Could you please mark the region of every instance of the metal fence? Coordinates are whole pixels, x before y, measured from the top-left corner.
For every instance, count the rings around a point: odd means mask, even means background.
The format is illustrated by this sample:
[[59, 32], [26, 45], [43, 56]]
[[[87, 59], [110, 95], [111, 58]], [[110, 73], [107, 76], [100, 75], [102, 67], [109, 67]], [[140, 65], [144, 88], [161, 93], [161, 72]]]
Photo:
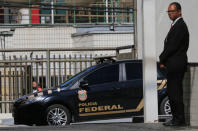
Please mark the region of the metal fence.
[[[125, 46], [127, 47], [111, 48], [90, 48], [62, 49], [14, 49], [0, 50], [0, 53], [5, 53], [6, 55], [11, 54], [32, 52], [39, 55], [15, 55], [7, 57], [2, 58], [0, 61], [0, 113], [9, 113], [13, 110], [11, 108], [14, 100], [19, 97], [27, 94], [32, 92], [32, 81], [35, 81], [40, 84], [41, 88], [52, 88], [62, 83], [68, 79], [72, 76], [85, 69], [95, 64], [93, 58], [97, 56], [87, 55], [81, 55], [77, 54], [69, 55], [65, 52], [73, 52], [78, 51], [76, 52], [99, 51], [114, 51], [118, 58], [123, 56], [119, 52], [120, 50], [132, 48], [132, 46]], [[131, 53], [128, 54], [132, 57]]]
[[72, 1], [50, 0], [42, 0], [38, 1], [32, 0], [27, 0], [26, 2], [6, 0], [4, 1], [0, 1], [0, 23], [9, 24], [60, 24], [68, 23], [66, 24], [91, 23], [99, 24], [104, 23], [119, 23], [117, 24], [126, 23], [133, 23], [134, 19], [134, 0], [83, 0], [75, 1], [77, 0]]

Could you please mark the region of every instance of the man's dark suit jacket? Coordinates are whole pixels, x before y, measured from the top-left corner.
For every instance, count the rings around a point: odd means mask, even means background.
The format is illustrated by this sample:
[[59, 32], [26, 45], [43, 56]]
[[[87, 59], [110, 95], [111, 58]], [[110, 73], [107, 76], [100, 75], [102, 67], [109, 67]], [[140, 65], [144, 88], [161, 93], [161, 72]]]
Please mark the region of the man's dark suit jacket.
[[181, 72], [185, 70], [186, 70], [188, 58], [187, 57], [187, 52], [189, 45], [189, 34], [188, 29], [184, 21], [183, 22], [183, 18], [180, 18], [169, 31], [166, 38], [164, 42], [164, 49], [159, 58], [160, 58], [160, 63], [165, 65], [167, 68], [169, 73], [170, 72]]

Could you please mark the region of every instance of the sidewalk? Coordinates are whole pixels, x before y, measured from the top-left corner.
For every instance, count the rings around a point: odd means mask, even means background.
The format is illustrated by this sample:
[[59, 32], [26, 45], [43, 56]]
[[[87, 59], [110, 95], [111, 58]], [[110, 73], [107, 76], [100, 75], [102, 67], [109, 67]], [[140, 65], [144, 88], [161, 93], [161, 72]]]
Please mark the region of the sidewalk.
[[0, 116], [0, 126], [5, 125], [14, 125], [14, 120], [11, 113], [7, 113], [5, 114], [1, 113]]
[[161, 124], [163, 123], [152, 124], [138, 123], [109, 123], [107, 124], [81, 124], [69, 125], [61, 127], [47, 126], [15, 126], [15, 125], [4, 127], [6, 126], [2, 126], [1, 125], [0, 130], [13, 131], [25, 131], [29, 130], [34, 131], [198, 131], [198, 127], [165, 127]]
[[11, 114], [1, 114], [0, 117], [0, 130], [7, 130], [14, 131], [12, 130], [21, 131], [25, 130], [24, 131], [28, 130], [35, 131], [55, 131], [57, 130], [61, 131], [65, 130], [70, 131], [198, 131], [198, 126], [196, 127], [167, 127], [163, 126], [162, 122], [156, 123], [155, 124], [151, 123], [134, 123], [130, 122], [130, 119], [124, 119], [120, 120], [116, 119], [112, 120], [112, 122], [109, 122], [105, 120], [103, 121], [95, 121], [84, 123], [73, 123], [70, 125], [65, 126], [61, 127], [45, 126], [34, 126], [18, 125], [14, 125], [14, 121]]

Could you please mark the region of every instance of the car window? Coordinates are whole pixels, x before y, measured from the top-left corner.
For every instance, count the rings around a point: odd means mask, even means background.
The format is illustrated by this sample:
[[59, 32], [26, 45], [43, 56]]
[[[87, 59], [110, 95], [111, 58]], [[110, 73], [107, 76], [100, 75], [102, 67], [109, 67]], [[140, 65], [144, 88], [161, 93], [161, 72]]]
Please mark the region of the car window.
[[101, 84], [106, 83], [115, 82], [119, 81], [119, 66], [118, 64], [116, 65], [112, 65], [103, 67], [93, 72], [84, 78], [84, 80], [88, 81], [89, 85]]
[[142, 63], [125, 63], [126, 73], [127, 80], [143, 79], [142, 78]]
[[75, 75], [71, 78], [59, 86], [61, 87], [65, 87], [71, 84], [72, 83], [77, 81], [78, 79], [79, 78], [86, 73], [96, 68], [96, 65], [93, 66], [88, 68], [83, 71], [78, 73], [78, 74]]

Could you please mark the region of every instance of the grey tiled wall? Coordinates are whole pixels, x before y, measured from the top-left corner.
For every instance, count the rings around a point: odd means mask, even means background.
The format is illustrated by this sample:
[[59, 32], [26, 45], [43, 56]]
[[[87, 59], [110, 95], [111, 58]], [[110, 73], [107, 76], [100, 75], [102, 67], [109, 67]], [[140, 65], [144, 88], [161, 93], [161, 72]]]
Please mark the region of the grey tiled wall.
[[187, 123], [191, 125], [192, 126], [197, 126], [198, 124], [198, 64], [190, 64], [184, 78], [183, 88], [184, 93], [184, 97], [185, 113]]

